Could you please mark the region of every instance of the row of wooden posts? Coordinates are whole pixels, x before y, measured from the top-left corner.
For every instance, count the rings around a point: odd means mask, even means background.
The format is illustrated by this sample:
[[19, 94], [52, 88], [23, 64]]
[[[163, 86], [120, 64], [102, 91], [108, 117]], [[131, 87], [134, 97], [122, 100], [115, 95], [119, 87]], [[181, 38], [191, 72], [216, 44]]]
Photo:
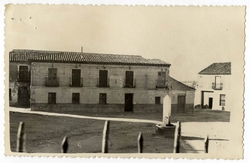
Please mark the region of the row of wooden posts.
[[[19, 124], [17, 136], [17, 152], [25, 152], [25, 144], [26, 136], [24, 132], [24, 124], [25, 123], [21, 122]], [[108, 146], [109, 134], [110, 128], [109, 121], [105, 121], [103, 132], [102, 145], [102, 153], [108, 153]], [[174, 140], [174, 144], [173, 153], [180, 153], [180, 148], [181, 130], [181, 122], [177, 122], [176, 128], [175, 129]], [[138, 136], [137, 143], [138, 149], [138, 153], [143, 153], [143, 135], [141, 131]], [[67, 153], [69, 145], [67, 136], [65, 136], [62, 141], [61, 146], [61, 153]], [[207, 153], [208, 153], [209, 141], [209, 137], [207, 136], [204, 141], [204, 152]]]

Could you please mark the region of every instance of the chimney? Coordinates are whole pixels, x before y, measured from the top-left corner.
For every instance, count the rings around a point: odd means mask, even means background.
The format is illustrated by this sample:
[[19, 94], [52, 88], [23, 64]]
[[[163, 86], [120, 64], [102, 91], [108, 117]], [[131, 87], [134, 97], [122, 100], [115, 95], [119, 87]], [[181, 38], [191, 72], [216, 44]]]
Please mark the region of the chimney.
[[81, 53], [83, 53], [83, 47], [81, 47]]

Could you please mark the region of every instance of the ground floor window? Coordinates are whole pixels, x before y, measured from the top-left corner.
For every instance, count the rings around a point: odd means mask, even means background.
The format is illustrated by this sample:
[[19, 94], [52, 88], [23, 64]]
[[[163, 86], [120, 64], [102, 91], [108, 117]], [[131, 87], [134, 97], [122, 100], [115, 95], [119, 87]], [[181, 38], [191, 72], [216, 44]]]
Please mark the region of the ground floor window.
[[160, 104], [161, 97], [155, 97], [155, 104]]
[[9, 99], [11, 102], [12, 98], [11, 89], [9, 89]]
[[107, 94], [105, 93], [100, 93], [99, 96], [99, 104], [106, 104], [107, 102]]
[[80, 93], [72, 93], [72, 103], [75, 104], [79, 104], [80, 102]]
[[48, 104], [56, 104], [56, 93], [48, 93]]
[[220, 104], [219, 105], [221, 106], [225, 106], [225, 96], [227, 95], [223, 94], [220, 94]]

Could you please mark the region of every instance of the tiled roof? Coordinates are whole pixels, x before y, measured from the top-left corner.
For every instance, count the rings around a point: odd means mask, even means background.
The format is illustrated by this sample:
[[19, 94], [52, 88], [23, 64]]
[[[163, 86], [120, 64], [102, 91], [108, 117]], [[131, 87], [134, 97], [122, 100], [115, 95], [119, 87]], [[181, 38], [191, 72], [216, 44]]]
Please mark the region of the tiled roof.
[[188, 90], [195, 91], [195, 88], [189, 86], [184, 84], [184, 83], [181, 82], [169, 76], [168, 78], [168, 82], [170, 82], [172, 87], [172, 90]]
[[199, 74], [204, 75], [231, 75], [231, 62], [223, 62], [221, 63], [214, 63], [207, 67], [201, 71], [200, 70]]
[[158, 66], [170, 66], [170, 64], [163, 61], [159, 59], [146, 59], [141, 56], [137, 55], [124, 55], [106, 54], [92, 53], [70, 52], [51, 51], [33, 50], [14, 50], [9, 53], [10, 55], [10, 61], [14, 62], [27, 61], [51, 62], [59, 62], [76, 63], [97, 64], [110, 64], [117, 65], [115, 64], [130, 65], [139, 65]]

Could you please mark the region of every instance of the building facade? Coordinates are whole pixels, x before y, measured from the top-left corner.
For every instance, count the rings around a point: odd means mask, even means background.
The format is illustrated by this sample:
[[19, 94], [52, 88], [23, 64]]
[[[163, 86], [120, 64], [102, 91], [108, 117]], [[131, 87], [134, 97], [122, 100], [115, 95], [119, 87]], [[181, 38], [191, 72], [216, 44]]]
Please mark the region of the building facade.
[[197, 97], [195, 101], [196, 105], [200, 105], [203, 108], [209, 108], [215, 110], [225, 110], [230, 111], [229, 107], [227, 107], [227, 103], [230, 95], [231, 79], [231, 62], [225, 62], [221, 63], [214, 63], [199, 72], [198, 77], [198, 87], [196, 93], [196, 97]]
[[[26, 83], [28, 88], [27, 91], [31, 109], [34, 110], [71, 112], [158, 112], [162, 112], [162, 102], [163, 98], [166, 94], [170, 94], [170, 86], [165, 84], [172, 79], [169, 75], [169, 70], [170, 64], [157, 59], [145, 59], [140, 56], [103, 54], [68, 52], [46, 51], [24, 50], [13, 50], [10, 54], [10, 63], [11, 67], [19, 68], [10, 70], [13, 77], [20, 71], [20, 62], [26, 63], [27, 69], [29, 73], [29, 82]], [[10, 84], [12, 102], [11, 105], [19, 103], [18, 97], [13, 101], [14, 93], [11, 91], [14, 90], [13, 84]], [[184, 107], [188, 108], [191, 102], [186, 97], [184, 101]], [[175, 97], [173, 105], [177, 105], [177, 101]], [[185, 112], [190, 109], [182, 109]], [[21, 95], [18, 92], [17, 97]], [[180, 94], [185, 95], [182, 91]], [[21, 94], [23, 99], [25, 96]], [[188, 103], [186, 104], [186, 99]]]

